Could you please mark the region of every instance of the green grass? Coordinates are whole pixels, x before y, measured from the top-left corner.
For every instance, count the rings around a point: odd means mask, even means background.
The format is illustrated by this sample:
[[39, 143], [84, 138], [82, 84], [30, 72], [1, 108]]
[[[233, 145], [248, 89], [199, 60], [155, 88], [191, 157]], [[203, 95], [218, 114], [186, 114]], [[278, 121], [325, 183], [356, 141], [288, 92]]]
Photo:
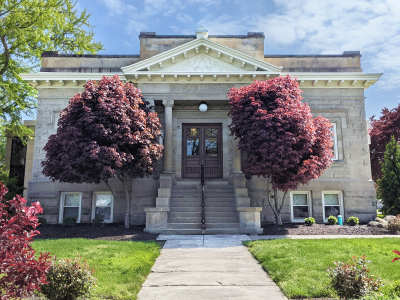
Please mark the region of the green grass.
[[34, 249], [39, 252], [49, 252], [58, 258], [65, 258], [80, 257], [87, 262], [94, 271], [94, 275], [97, 280], [97, 285], [93, 294], [93, 298], [120, 299], [136, 299], [136, 296], [160, 252], [160, 246], [155, 242], [119, 241], [110, 241], [82, 239], [66, 239], [38, 240], [33, 243]]
[[292, 298], [319, 297], [336, 297], [334, 290], [329, 287], [329, 279], [327, 273], [327, 269], [332, 266], [334, 261], [347, 261], [353, 256], [357, 256], [366, 255], [370, 263], [369, 265], [371, 273], [381, 278], [384, 282], [385, 286], [382, 291], [385, 295], [389, 296], [390, 292], [390, 287], [393, 282], [400, 279], [400, 263], [392, 263], [391, 261], [395, 254], [391, 251], [395, 249], [400, 249], [400, 239], [392, 238], [372, 239], [341, 239], [319, 240], [278, 240], [264, 241], [260, 240], [246, 243], [250, 251], [272, 278], [280, 287], [287, 297]]

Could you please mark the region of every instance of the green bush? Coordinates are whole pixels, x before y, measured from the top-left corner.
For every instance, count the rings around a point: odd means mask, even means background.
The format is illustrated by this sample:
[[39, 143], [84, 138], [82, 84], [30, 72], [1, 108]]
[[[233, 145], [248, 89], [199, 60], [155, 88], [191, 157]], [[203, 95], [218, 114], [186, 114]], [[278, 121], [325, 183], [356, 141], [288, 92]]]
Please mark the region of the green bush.
[[353, 226], [359, 225], [359, 218], [354, 216], [352, 216], [348, 218], [346, 222], [348, 225]]
[[304, 221], [306, 226], [313, 226], [311, 225], [315, 224], [315, 219], [312, 217], [307, 217], [309, 218], [305, 218]]
[[338, 223], [338, 219], [334, 216], [329, 216], [327, 220], [328, 225], [336, 225]]
[[74, 300], [80, 297], [89, 297], [91, 290], [95, 284], [95, 278], [93, 277], [88, 265], [75, 258], [76, 259], [63, 259], [53, 263], [47, 274], [47, 284], [41, 286], [41, 291], [49, 300]]
[[399, 230], [400, 232], [400, 217], [398, 216], [394, 219], [389, 221], [388, 226], [388, 230], [394, 233], [398, 232]]
[[377, 181], [377, 198], [382, 200], [383, 205], [382, 209], [382, 213], [386, 215], [395, 215], [400, 213], [400, 199], [399, 195], [400, 187], [400, 180], [399, 176], [394, 176], [394, 174], [399, 174], [400, 170], [400, 146], [394, 136], [392, 136], [390, 141], [386, 145], [386, 149], [384, 155], [384, 159], [381, 165], [381, 169], [382, 175]]
[[76, 224], [76, 219], [72, 217], [67, 217], [63, 219], [63, 225], [70, 226]]
[[369, 274], [369, 270], [367, 267], [367, 261], [365, 256], [360, 257], [353, 257], [351, 261], [347, 262], [335, 262], [335, 267], [328, 270], [328, 274], [331, 280], [331, 285], [339, 296], [346, 299], [351, 299], [363, 297], [378, 291], [383, 286], [382, 281]]

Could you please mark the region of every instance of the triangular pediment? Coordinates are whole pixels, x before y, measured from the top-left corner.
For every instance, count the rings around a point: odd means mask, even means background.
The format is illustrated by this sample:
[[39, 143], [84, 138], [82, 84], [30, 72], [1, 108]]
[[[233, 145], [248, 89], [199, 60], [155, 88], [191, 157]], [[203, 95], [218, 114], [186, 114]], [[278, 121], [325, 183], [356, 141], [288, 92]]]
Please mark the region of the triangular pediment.
[[258, 60], [242, 52], [211, 41], [207, 39], [196, 39], [172, 49], [165, 51], [147, 59], [138, 62], [121, 68], [124, 74], [129, 75], [152, 73], [175, 73], [196, 74], [203, 73], [207, 74], [216, 73], [236, 73], [259, 72], [275, 74], [279, 73], [282, 69], [266, 62]]

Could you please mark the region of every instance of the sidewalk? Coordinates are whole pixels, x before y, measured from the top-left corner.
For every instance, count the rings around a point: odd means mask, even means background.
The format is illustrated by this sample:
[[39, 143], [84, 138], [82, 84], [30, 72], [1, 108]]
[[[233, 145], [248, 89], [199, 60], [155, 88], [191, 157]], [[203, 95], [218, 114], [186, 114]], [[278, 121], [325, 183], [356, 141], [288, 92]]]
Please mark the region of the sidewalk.
[[262, 240], [283, 239], [340, 239], [361, 238], [400, 238], [400, 235], [252, 235], [247, 239], [252, 240]]
[[151, 272], [144, 284], [138, 296], [138, 300], [173, 299], [186, 299], [191, 300], [204, 299], [208, 300], [219, 299], [233, 299], [237, 300], [246, 299], [261, 299], [282, 300], [286, 298], [277, 286], [251, 255], [242, 242], [251, 238], [246, 235], [211, 235], [207, 236], [195, 235], [182, 236], [166, 235], [159, 235], [158, 240], [167, 240]]

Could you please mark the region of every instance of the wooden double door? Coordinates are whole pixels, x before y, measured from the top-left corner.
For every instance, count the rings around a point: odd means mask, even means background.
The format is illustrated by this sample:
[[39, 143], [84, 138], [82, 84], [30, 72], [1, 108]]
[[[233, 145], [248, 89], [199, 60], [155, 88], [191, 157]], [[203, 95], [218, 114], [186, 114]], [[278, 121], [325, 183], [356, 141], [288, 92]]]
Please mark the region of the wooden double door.
[[186, 178], [200, 178], [201, 174], [201, 164], [204, 164], [205, 178], [221, 178], [223, 173], [222, 156], [222, 124], [183, 124], [182, 129], [182, 176]]

